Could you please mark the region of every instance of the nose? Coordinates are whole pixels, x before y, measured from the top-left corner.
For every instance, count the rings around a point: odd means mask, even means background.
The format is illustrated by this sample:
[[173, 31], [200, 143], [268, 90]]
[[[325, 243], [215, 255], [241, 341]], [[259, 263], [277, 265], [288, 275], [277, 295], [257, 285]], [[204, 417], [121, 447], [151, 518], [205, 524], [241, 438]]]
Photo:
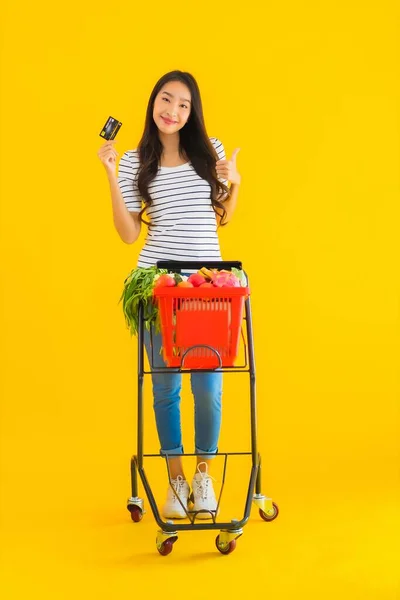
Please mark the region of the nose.
[[167, 114], [168, 115], [172, 115], [172, 117], [176, 117], [177, 115], [177, 109], [171, 105], [168, 107]]

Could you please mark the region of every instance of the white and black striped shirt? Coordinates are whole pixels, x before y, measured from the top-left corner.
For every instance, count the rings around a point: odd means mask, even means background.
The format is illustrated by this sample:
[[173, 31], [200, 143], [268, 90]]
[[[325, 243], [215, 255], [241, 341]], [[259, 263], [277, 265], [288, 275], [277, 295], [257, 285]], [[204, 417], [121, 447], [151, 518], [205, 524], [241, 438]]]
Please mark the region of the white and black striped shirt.
[[[159, 260], [222, 260], [217, 232], [216, 216], [211, 203], [211, 187], [207, 181], [199, 177], [191, 163], [187, 163], [176, 167], [159, 167], [156, 177], [148, 187], [153, 203], [146, 211], [150, 222], [144, 246], [141, 251], [137, 266], [142, 267], [152, 266]], [[135, 180], [139, 166], [139, 157], [137, 149], [126, 151], [121, 157], [118, 169], [118, 183], [127, 208], [131, 212], [139, 212], [142, 208], [142, 201]], [[210, 139], [220, 159], [225, 159], [225, 150], [219, 138], [211, 137]], [[221, 180], [226, 186], [227, 180]]]

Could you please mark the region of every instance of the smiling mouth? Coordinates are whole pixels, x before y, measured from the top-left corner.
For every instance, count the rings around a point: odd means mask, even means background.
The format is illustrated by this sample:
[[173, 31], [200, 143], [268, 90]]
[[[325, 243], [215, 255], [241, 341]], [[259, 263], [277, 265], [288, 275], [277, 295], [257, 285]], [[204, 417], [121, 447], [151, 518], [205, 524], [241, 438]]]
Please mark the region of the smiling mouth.
[[177, 122], [170, 120], [167, 119], [163, 117], [161, 117], [165, 123], [169, 125], [176, 124]]

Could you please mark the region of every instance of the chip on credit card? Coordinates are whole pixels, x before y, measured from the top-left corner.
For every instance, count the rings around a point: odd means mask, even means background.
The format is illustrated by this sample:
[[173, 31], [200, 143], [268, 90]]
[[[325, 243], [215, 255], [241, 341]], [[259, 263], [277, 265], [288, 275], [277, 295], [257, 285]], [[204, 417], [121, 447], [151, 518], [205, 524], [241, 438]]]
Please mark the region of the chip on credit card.
[[116, 136], [119, 130], [122, 125], [123, 124], [116, 119], [110, 116], [107, 121], [99, 135], [105, 139], [108, 140], [113, 140]]

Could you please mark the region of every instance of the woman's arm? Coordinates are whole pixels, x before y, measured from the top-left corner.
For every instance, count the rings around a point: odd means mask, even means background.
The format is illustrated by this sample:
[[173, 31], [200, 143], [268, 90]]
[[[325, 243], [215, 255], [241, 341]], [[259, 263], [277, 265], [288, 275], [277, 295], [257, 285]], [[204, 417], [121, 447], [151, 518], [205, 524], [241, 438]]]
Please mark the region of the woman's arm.
[[[223, 180], [231, 182], [230, 189], [230, 196], [225, 200], [221, 200], [227, 213], [223, 223], [226, 223], [230, 221], [236, 207], [240, 184], [241, 182], [241, 175], [237, 172], [236, 157], [241, 148], [236, 148], [233, 152], [231, 160], [221, 159], [216, 163], [217, 176]], [[220, 225], [221, 218], [217, 216], [217, 223]]]
[[114, 225], [120, 237], [125, 243], [130, 244], [134, 243], [139, 237], [141, 229], [141, 221], [139, 217], [139, 212], [129, 212], [126, 206], [119, 186], [116, 173], [112, 171], [108, 171], [107, 174], [110, 187], [112, 203], [113, 217]]
[[[230, 195], [228, 199], [222, 202], [227, 214], [224, 220], [224, 224], [230, 221], [234, 212], [236, 208], [239, 191], [240, 183], [232, 183], [230, 187]], [[221, 217], [217, 216], [218, 225], [220, 225]]]

